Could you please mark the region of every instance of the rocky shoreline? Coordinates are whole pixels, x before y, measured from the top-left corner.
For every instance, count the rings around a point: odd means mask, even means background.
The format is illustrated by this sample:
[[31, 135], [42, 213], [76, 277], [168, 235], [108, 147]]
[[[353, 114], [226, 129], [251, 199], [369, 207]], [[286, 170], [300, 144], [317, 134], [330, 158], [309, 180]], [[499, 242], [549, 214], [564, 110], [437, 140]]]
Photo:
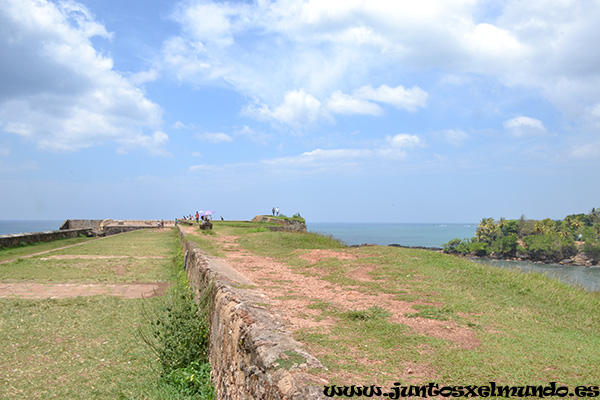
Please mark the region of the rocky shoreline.
[[[559, 261], [551, 260], [537, 260], [526, 257], [514, 257], [510, 258], [500, 257], [495, 257], [494, 255], [484, 256], [478, 256], [470, 254], [469, 255], [453, 254], [462, 257], [472, 259], [484, 259], [506, 261], [528, 262], [538, 264], [552, 264], [568, 266], [599, 267], [600, 264], [594, 262], [593, 258], [588, 254], [584, 252], [580, 252], [574, 256]], [[413, 246], [409, 246], [397, 244], [390, 244], [387, 246], [411, 249], [419, 249], [439, 252], [443, 252], [443, 249], [439, 247]], [[350, 247], [356, 247], [369, 246], [369, 244], [363, 244], [359, 245], [354, 245]]]

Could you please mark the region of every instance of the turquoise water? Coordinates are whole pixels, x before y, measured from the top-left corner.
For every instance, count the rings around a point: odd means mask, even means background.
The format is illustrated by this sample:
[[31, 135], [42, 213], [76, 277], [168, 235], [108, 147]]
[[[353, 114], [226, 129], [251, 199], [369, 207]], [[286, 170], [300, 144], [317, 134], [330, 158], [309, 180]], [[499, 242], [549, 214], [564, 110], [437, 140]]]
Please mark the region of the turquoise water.
[[[407, 246], [440, 247], [451, 239], [457, 238], [461, 239], [474, 237], [477, 224], [411, 224], [389, 223], [308, 223], [308, 231], [331, 235], [341, 240], [348, 245], [371, 244], [385, 245], [396, 244]], [[543, 274], [571, 285], [578, 286], [591, 291], [600, 291], [600, 267], [569, 266], [554, 264], [542, 264], [518, 261], [508, 261], [481, 259], [473, 259], [473, 261], [500, 268], [518, 269], [527, 272], [534, 272]]]
[[16, 234], [21, 233], [41, 232], [46, 231], [58, 230], [64, 221], [65, 220], [52, 220], [38, 221], [34, 220], [28, 221], [4, 220], [0, 220], [0, 235]]
[[396, 244], [407, 246], [440, 247], [445, 243], [454, 238], [464, 239], [474, 237], [477, 223], [451, 224], [435, 223], [318, 223], [307, 223], [308, 231], [334, 236], [349, 245], [370, 244], [385, 245]]

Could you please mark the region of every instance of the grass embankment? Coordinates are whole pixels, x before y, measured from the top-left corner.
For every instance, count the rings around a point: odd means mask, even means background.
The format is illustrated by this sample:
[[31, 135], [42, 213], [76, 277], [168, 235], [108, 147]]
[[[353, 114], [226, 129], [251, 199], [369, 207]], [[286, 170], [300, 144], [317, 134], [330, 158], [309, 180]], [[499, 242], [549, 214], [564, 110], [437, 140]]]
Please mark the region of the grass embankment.
[[[443, 384], [466, 385], [485, 384], [491, 381], [506, 385], [537, 385], [555, 381], [572, 388], [578, 385], [598, 385], [600, 381], [600, 296], [539, 275], [484, 266], [449, 255], [423, 250], [376, 246], [348, 248], [333, 239], [311, 234], [260, 231], [260, 225], [224, 223], [216, 221], [213, 235], [202, 235], [199, 240], [208, 244], [214, 254], [226, 254], [229, 250], [220, 247], [216, 239], [221, 235], [238, 235], [237, 243], [246, 251], [285, 263], [298, 278], [309, 277], [326, 282], [338, 295], [328, 298], [322, 296], [290, 291], [280, 299], [292, 301], [302, 299], [309, 302], [303, 317], [326, 323], [296, 329], [295, 334], [329, 369], [315, 372], [338, 384], [379, 385], [396, 381], [412, 384], [424, 384], [434, 381]], [[330, 249], [348, 257], [342, 259], [329, 256], [312, 263], [304, 256], [314, 249]], [[346, 293], [353, 293], [363, 299], [372, 299], [372, 307], [355, 308], [339, 301]], [[397, 316], [394, 305], [409, 304], [412, 310]], [[273, 276], [272, 288], [283, 286], [278, 276]], [[430, 331], [415, 329], [432, 321]], [[259, 286], [268, 292], [272, 285], [263, 281]], [[367, 271], [360, 279], [352, 272]], [[290, 310], [299, 316], [303, 310]], [[401, 322], [415, 321], [414, 325]]]
[[25, 256], [29, 256], [33, 254], [52, 250], [58, 248], [83, 243], [90, 240], [94, 240], [96, 239], [80, 236], [75, 238], [61, 239], [50, 242], [46, 242], [16, 247], [6, 248], [0, 249], [0, 262], [16, 259]]
[[[0, 297], [0, 399], [188, 399], [195, 398], [178, 386], [176, 380], [161, 379], [161, 365], [156, 353], [141, 338], [139, 329], [151, 329], [147, 316], [165, 318], [164, 308], [174, 296], [166, 296], [143, 299], [128, 299], [99, 295], [95, 296], [37, 300]], [[126, 233], [45, 254], [0, 265], [0, 283], [47, 282], [91, 283], [177, 281], [182, 259], [176, 234], [172, 230], [156, 231], [145, 230]], [[30, 254], [39, 252], [40, 246], [29, 246]], [[27, 247], [19, 248], [20, 256], [27, 255]], [[13, 258], [4, 253], [0, 250], [0, 257]], [[55, 241], [41, 246], [59, 245]]]

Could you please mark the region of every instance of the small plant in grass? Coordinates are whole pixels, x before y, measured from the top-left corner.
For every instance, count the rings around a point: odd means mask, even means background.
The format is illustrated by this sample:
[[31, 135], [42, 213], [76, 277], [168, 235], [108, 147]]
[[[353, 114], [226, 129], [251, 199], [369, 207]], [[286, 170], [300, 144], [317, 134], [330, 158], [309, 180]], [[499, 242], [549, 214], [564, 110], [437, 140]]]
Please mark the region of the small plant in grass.
[[[214, 389], [210, 381], [210, 365], [208, 361], [209, 327], [207, 313], [209, 288], [197, 304], [184, 272], [180, 271], [177, 284], [173, 287], [161, 306], [152, 312], [146, 312], [147, 326], [139, 331], [143, 339], [157, 355], [162, 369], [162, 377], [164, 382], [176, 388], [183, 393], [191, 395], [198, 395], [203, 399], [214, 399]], [[182, 262], [180, 253], [176, 259]]]
[[374, 306], [364, 310], [354, 310], [346, 312], [342, 314], [345, 318], [354, 321], [366, 321], [378, 319], [384, 319], [391, 315], [388, 311], [378, 306]]
[[415, 313], [406, 314], [406, 317], [411, 318], [420, 317], [430, 319], [445, 321], [450, 319], [453, 315], [452, 311], [444, 307], [441, 308], [432, 306], [424, 305], [415, 305], [414, 307], [419, 311]]

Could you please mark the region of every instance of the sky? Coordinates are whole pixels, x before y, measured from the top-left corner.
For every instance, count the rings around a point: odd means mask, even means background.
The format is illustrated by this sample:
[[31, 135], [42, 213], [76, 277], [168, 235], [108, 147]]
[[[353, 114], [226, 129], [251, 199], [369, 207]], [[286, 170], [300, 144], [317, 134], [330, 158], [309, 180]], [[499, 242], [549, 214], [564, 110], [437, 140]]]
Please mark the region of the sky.
[[67, 218], [170, 219], [207, 209], [226, 219], [250, 219], [278, 207], [285, 216], [299, 213], [310, 222], [476, 222], [484, 218], [564, 218], [567, 214], [586, 213], [600, 205], [600, 0], [424, 0], [418, 1], [378, 0], [187, 0], [179, 2], [168, 0], [0, 0], [0, 219], [62, 220]]

